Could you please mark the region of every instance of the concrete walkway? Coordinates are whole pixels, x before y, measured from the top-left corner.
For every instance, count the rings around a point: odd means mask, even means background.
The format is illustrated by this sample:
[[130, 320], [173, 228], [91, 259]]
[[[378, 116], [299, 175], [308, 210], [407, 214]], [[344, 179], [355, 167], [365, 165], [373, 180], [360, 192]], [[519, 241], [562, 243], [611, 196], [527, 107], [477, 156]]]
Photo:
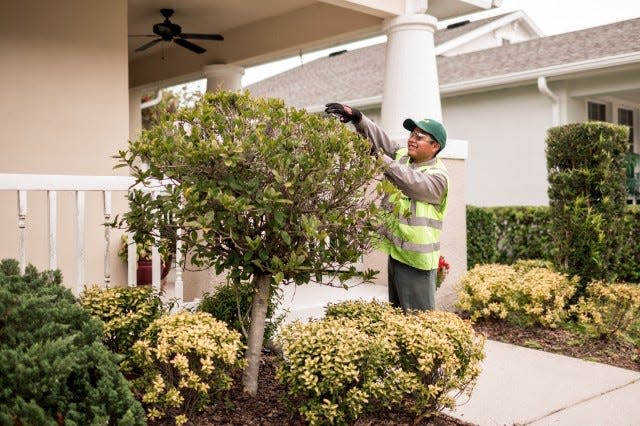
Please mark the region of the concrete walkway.
[[[486, 358], [483, 363], [482, 372], [470, 399], [460, 398], [458, 408], [445, 412], [452, 416], [477, 425], [501, 425], [640, 426], [640, 372], [632, 371], [597, 363], [493, 341], [487, 341], [485, 347]], [[283, 309], [289, 309], [287, 321], [297, 319], [322, 318], [327, 303], [351, 299], [387, 301], [387, 287], [375, 285], [361, 285], [347, 290], [311, 284], [298, 287], [290, 286], [283, 287], [284, 299]]]

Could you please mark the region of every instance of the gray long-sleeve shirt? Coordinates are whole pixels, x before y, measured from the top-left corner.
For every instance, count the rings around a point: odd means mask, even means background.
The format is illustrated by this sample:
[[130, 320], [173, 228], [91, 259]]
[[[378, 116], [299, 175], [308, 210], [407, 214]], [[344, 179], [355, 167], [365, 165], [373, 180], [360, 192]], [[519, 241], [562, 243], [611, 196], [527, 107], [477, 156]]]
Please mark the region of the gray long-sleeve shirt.
[[382, 157], [388, 167], [385, 173], [388, 179], [408, 197], [415, 200], [432, 204], [440, 204], [448, 189], [448, 180], [444, 174], [436, 173], [424, 173], [415, 169], [420, 166], [436, 164], [437, 158], [424, 162], [402, 164], [395, 160], [396, 151], [403, 147], [392, 139], [377, 125], [363, 114], [362, 120], [356, 126], [356, 130], [372, 142], [376, 151], [385, 153]]

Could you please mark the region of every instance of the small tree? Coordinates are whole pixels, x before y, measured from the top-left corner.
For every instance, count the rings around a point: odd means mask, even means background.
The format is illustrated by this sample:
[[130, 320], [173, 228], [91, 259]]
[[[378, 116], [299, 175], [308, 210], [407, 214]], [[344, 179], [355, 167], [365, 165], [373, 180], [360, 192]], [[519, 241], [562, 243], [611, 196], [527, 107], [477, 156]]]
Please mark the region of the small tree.
[[583, 290], [587, 282], [596, 279], [614, 281], [624, 244], [623, 222], [626, 199], [626, 168], [625, 153], [627, 149], [628, 128], [603, 122], [590, 122], [579, 124], [571, 124], [549, 129], [547, 139], [547, 154], [551, 229], [554, 246], [554, 263], [563, 272], [580, 276]]
[[[124, 216], [124, 222], [132, 231], [173, 226], [192, 265], [213, 268], [219, 273], [226, 271], [235, 283], [251, 279], [255, 293], [252, 304], [247, 353], [248, 366], [243, 377], [244, 391], [256, 395], [258, 368], [268, 304], [273, 288], [283, 281], [303, 284], [314, 278], [320, 281], [328, 268], [345, 271], [339, 277], [344, 280], [357, 274], [354, 268], [346, 266], [372, 247], [372, 238], [378, 226], [379, 211], [374, 202], [378, 193], [369, 192], [371, 180], [382, 171], [382, 162], [369, 154], [369, 143], [334, 120], [284, 106], [280, 100], [251, 99], [247, 94], [221, 92], [206, 95], [192, 108], [179, 110], [177, 114], [162, 120], [119, 154], [120, 166], [129, 166], [138, 184], [149, 186], [154, 179], [164, 181], [164, 192], [155, 198], [147, 192], [135, 190], [129, 193], [131, 211]], [[374, 272], [358, 273], [365, 279], [370, 279]]]

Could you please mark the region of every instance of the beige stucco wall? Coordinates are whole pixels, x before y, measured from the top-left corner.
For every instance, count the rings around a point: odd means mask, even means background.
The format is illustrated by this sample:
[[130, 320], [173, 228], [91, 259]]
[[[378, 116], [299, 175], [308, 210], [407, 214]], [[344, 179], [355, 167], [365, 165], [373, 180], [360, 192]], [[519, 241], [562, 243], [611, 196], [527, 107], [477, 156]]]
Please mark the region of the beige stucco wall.
[[[0, 56], [2, 60], [0, 84], [0, 114], [3, 124], [0, 130], [0, 173], [19, 173], [102, 175], [123, 174], [127, 171], [113, 171], [114, 160], [110, 157], [126, 144], [129, 130], [127, 56], [127, 1], [65, 0], [46, 2], [35, 0], [4, 2], [0, 16]], [[28, 197], [27, 238], [27, 259], [41, 269], [48, 267], [47, 244], [46, 192], [29, 192]], [[87, 193], [86, 282], [101, 282], [103, 255], [102, 202], [99, 193]], [[67, 282], [75, 281], [75, 209], [73, 193], [58, 193], [58, 228], [59, 264]], [[15, 192], [0, 193], [0, 226], [3, 237], [0, 241], [0, 258], [17, 257], [17, 196]], [[124, 283], [126, 278], [124, 265], [115, 256], [112, 262], [114, 283]], [[123, 210], [125, 204], [122, 194], [113, 194], [114, 213]]]
[[534, 85], [516, 88], [500, 90], [443, 99], [443, 119], [450, 133], [456, 137], [469, 141], [468, 159], [466, 165], [465, 199], [467, 204], [479, 206], [521, 205], [544, 205], [548, 203], [546, 171], [545, 144], [546, 131], [552, 124], [551, 101], [540, 94]]

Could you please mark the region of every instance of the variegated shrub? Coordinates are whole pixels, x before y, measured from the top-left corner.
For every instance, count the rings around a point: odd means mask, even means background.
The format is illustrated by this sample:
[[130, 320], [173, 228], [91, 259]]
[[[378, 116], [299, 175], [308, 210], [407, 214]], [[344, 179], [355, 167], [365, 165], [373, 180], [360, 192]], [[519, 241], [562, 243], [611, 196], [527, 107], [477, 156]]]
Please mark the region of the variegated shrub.
[[458, 303], [459, 308], [469, 313], [472, 320], [492, 317], [523, 325], [540, 325], [551, 328], [555, 328], [568, 319], [567, 304], [577, 289], [578, 280], [543, 267], [537, 267], [535, 263], [528, 262], [511, 266], [495, 264], [479, 265], [467, 272], [461, 281], [462, 288]]
[[310, 424], [347, 424], [371, 409], [401, 407], [413, 413], [417, 418], [435, 415], [444, 408], [454, 406], [454, 392], [471, 392], [480, 371], [479, 365], [483, 357], [483, 338], [475, 334], [469, 323], [450, 313], [440, 312], [423, 312], [406, 315], [384, 303], [347, 302], [330, 306], [324, 319], [305, 324], [296, 322], [284, 328], [279, 337], [283, 352], [283, 360], [278, 369], [277, 378], [288, 387], [289, 394], [302, 402], [299, 411]]
[[147, 415], [151, 420], [167, 416], [173, 417], [178, 425], [185, 423], [191, 415], [203, 408], [222, 391], [230, 388], [232, 384], [231, 371], [245, 367], [242, 353], [244, 346], [241, 342], [239, 333], [228, 329], [224, 323], [215, 319], [208, 313], [182, 312], [157, 319], [149, 326], [142, 339], [134, 345], [135, 360], [144, 373], [142, 377], [135, 382], [137, 388], [142, 394], [142, 400], [147, 408]]

